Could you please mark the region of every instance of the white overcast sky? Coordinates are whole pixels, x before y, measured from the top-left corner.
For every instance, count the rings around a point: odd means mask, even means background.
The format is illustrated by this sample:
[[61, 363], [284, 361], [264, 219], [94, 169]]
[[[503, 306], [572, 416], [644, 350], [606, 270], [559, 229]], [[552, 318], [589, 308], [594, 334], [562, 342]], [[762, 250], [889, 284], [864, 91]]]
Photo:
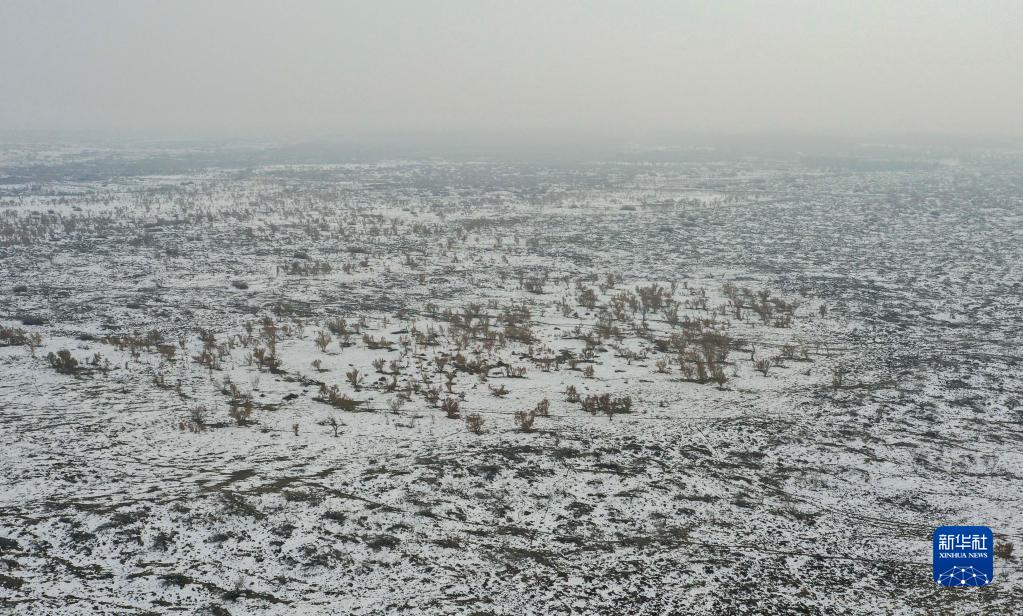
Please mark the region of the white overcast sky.
[[1017, 136], [1023, 132], [1023, 0], [749, 1], [492, 1], [164, 0], [0, 0], [0, 130], [102, 130], [173, 135], [317, 135], [377, 132], [642, 134], [664, 132], [932, 133]]

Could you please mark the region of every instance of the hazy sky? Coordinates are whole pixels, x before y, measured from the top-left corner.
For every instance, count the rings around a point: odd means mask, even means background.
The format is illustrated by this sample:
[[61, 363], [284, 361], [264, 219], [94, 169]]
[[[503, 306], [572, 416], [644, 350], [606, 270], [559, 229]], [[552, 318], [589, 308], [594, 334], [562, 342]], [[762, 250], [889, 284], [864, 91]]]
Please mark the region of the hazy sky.
[[560, 1], [415, 0], [390, 2], [211, 0], [0, 0], [0, 129], [106, 130], [188, 136], [433, 132], [653, 134], [664, 132], [917, 132], [1019, 135], [1023, 130], [1023, 0], [846, 1]]

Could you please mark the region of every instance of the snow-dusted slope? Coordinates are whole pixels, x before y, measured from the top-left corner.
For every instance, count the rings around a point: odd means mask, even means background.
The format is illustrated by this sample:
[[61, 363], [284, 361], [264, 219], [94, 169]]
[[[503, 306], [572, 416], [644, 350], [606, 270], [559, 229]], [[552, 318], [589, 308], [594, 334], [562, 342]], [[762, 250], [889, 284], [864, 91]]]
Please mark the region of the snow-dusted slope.
[[[1021, 175], [984, 161], [945, 166], [840, 170], [776, 161], [651, 164], [605, 163], [567, 167], [439, 162], [263, 167], [159, 176], [117, 173], [41, 176], [9, 154], [11, 182], [0, 187], [0, 606], [14, 614], [154, 613], [269, 614], [514, 614], [1011, 613], [1023, 607], [1021, 562], [1008, 546], [1022, 541], [1021, 346]], [[957, 523], [989, 524], [1000, 547], [994, 585], [973, 592], [941, 591], [930, 580], [930, 536], [936, 526]]]

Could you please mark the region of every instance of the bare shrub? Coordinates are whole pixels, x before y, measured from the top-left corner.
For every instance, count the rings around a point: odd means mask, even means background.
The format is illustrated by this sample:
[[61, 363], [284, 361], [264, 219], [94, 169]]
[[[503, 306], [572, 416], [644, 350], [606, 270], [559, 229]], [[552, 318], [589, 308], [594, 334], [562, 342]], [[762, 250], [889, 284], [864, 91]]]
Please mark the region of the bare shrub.
[[332, 336], [326, 331], [320, 330], [314, 340], [314, 342], [321, 352], [326, 352], [326, 348], [332, 341]]
[[25, 336], [25, 344], [29, 349], [31, 357], [35, 358], [36, 354], [36, 350], [42, 343], [43, 337], [38, 333], [32, 333]]
[[711, 380], [719, 386], [723, 386], [727, 381], [727, 376], [723, 368], [720, 364], [716, 364], [711, 367]]
[[1004, 560], [1011, 559], [1014, 549], [1013, 543], [1003, 539], [996, 542], [994, 549], [994, 555], [998, 558]]
[[485, 421], [481, 414], [477, 413], [466, 414], [465, 421], [467, 429], [472, 433], [477, 435], [482, 434]]
[[355, 400], [346, 394], [341, 392], [337, 386], [333, 385], [328, 388], [325, 384], [321, 384], [318, 396], [313, 400], [326, 403], [337, 408], [348, 411], [354, 410], [361, 402]]
[[528, 292], [535, 294], [543, 294], [544, 290], [545, 280], [544, 278], [526, 278], [522, 280], [522, 288]]
[[361, 389], [361, 385], [363, 380], [363, 376], [357, 368], [352, 368], [351, 370], [345, 373], [347, 381], [354, 387], [357, 391]]
[[460, 404], [458, 400], [452, 397], [447, 397], [441, 405], [441, 409], [448, 418], [459, 418]]
[[593, 310], [596, 306], [598, 299], [596, 292], [592, 288], [586, 287], [581, 289], [577, 299], [579, 304], [591, 310]]
[[368, 334], [364, 334], [362, 340], [370, 350], [377, 350], [381, 349], [392, 350], [393, 343], [387, 340], [382, 336], [378, 338], [374, 338]]
[[208, 410], [205, 406], [199, 405], [192, 407], [189, 411], [189, 418], [187, 422], [182, 422], [181, 429], [186, 429], [191, 432], [199, 433], [205, 431], [207, 426]]
[[51, 352], [47, 354], [47, 359], [52, 368], [58, 372], [64, 374], [76, 374], [79, 370], [79, 362], [71, 354], [70, 350], [62, 349], [55, 353]]
[[351, 339], [350, 338], [353, 332], [348, 325], [346, 319], [339, 317], [337, 317], [326, 321], [325, 325], [330, 332], [338, 336], [343, 340]]
[[246, 426], [253, 412], [253, 404], [251, 399], [247, 398], [244, 399], [234, 398], [229, 401], [229, 416], [236, 421], [237, 426]]
[[514, 413], [514, 419], [518, 429], [524, 432], [529, 432], [533, 431], [536, 416], [533, 410], [529, 411], [520, 410]]
[[611, 394], [605, 393], [606, 394], [592, 395], [587, 396], [581, 400], [583, 410], [595, 415], [599, 413], [607, 415], [611, 419], [614, 414], [625, 413], [630, 412], [632, 405], [631, 396], [612, 397]]
[[169, 360], [174, 360], [177, 352], [176, 347], [172, 344], [166, 344], [157, 346], [158, 351], [162, 358]]
[[[29, 336], [24, 329], [17, 327], [5, 327], [0, 324], [0, 347], [23, 345], [29, 346]], [[42, 342], [42, 336], [39, 341]]]
[[509, 378], [525, 378], [527, 371], [526, 367], [514, 367], [509, 365], [505, 367], [505, 376]]
[[546, 397], [536, 404], [534, 411], [536, 415], [545, 417], [549, 416], [550, 402]]
[[677, 327], [681, 322], [679, 315], [679, 307], [678, 303], [672, 300], [666, 307], [664, 311], [664, 316], [667, 323], [673, 328]]

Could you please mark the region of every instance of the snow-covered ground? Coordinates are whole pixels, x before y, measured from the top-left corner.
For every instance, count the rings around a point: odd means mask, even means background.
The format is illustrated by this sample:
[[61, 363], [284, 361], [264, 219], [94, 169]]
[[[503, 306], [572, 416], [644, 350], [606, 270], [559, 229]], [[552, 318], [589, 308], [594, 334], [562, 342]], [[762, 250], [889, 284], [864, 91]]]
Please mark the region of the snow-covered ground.
[[[803, 159], [553, 165], [416, 161], [160, 169], [142, 153], [8, 148], [0, 161], [0, 374], [0, 608], [12, 614], [559, 614], [1018, 613], [1023, 610], [1023, 519], [1023, 367], [1023, 168], [1017, 155], [991, 153], [947, 163], [829, 165]], [[931, 580], [931, 532], [944, 524], [989, 524], [999, 545], [994, 584], [967, 592], [939, 589]]]

